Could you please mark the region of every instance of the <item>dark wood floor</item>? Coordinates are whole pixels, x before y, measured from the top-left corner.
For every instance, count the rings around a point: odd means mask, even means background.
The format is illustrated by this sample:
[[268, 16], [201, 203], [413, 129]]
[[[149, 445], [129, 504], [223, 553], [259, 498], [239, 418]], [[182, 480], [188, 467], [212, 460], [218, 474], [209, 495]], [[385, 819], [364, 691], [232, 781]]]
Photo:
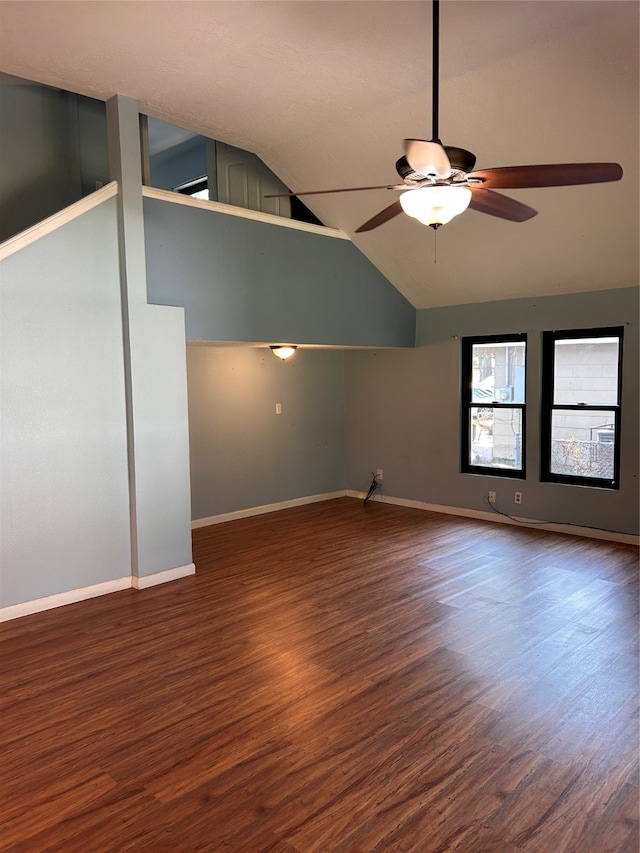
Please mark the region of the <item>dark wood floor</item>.
[[466, 520], [345, 498], [197, 530], [193, 540], [198, 575], [141, 592], [128, 590], [0, 625], [1, 850], [76, 853], [186, 853], [192, 851], [247, 853], [389, 853], [393, 851], [483, 853], [638, 853], [637, 703], [638, 563], [634, 547]]

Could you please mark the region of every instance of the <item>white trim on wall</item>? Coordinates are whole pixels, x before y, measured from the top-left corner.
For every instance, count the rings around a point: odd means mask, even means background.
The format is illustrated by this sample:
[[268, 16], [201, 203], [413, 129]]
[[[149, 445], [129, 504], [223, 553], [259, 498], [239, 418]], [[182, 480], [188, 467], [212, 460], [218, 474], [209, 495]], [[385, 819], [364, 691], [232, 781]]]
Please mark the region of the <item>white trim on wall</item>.
[[131, 584], [131, 576], [126, 576], [118, 579], [41, 598], [5, 607], [0, 609], [0, 622], [9, 620], [51, 609], [130, 588]]
[[345, 496], [345, 491], [341, 490], [333, 492], [303, 497], [271, 504], [248, 508], [205, 518], [193, 520], [191, 524], [192, 529], [208, 526], [234, 520], [277, 511], [285, 509], [328, 500]]
[[132, 577], [131, 584], [133, 588], [140, 590], [195, 574], [195, 563], [189, 564], [149, 575], [137, 577]]
[[[140, 590], [196, 574], [195, 564], [189, 564], [150, 575], [139, 577], [127, 576], [103, 583], [5, 607], [0, 609], [0, 622], [6, 621], [130, 588]], [[538, 522], [533, 519], [513, 519], [490, 512], [447, 506], [388, 496], [374, 495], [371, 500], [433, 512], [546, 531], [616, 542], [638, 546], [640, 542], [640, 536], [577, 526]], [[250, 508], [192, 521], [192, 529], [238, 519], [346, 496], [360, 500], [364, 499], [365, 493], [352, 490], [341, 490], [334, 492], [311, 496]]]
[[0, 261], [6, 258], [78, 217], [116, 195], [118, 190], [118, 185], [116, 181], [112, 181], [103, 187], [69, 206], [3, 242], [0, 246]]
[[3, 622], [96, 597], [131, 588], [139, 590], [195, 574], [195, 565], [191, 563], [186, 565], [150, 575], [141, 577], [128, 576], [83, 588], [71, 590], [66, 592], [52, 595], [47, 597], [0, 608], [0, 622]]
[[176, 192], [143, 186], [143, 197], [179, 204], [194, 208], [199, 208], [224, 214], [308, 232], [339, 239], [350, 240], [349, 236], [340, 230], [303, 222], [276, 215], [202, 199], [198, 199]]
[[[584, 527], [545, 522], [524, 518], [510, 518], [496, 513], [436, 504], [384, 495], [374, 494], [370, 500], [439, 513], [509, 525], [579, 536], [640, 546], [640, 536]], [[341, 490], [335, 492], [304, 497], [272, 504], [248, 508], [192, 521], [191, 525], [193, 529], [312, 503], [343, 497], [348, 497], [364, 500], [366, 493], [352, 490]]]
[[[435, 504], [378, 494], [372, 496], [371, 501], [383, 502], [439, 513], [452, 515], [514, 526], [578, 536], [635, 545], [640, 545], [640, 536], [574, 525], [543, 522], [532, 519], [505, 516], [497, 513]], [[344, 495], [364, 500], [366, 493], [351, 490], [347, 490]]]

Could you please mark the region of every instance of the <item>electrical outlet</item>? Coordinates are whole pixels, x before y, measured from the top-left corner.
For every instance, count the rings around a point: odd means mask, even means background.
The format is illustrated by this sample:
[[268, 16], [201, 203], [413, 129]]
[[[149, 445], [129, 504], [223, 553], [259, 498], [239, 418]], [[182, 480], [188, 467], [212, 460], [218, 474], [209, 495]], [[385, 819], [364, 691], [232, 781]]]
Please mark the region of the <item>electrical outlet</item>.
[[279, 415], [282, 413], [282, 408], [281, 403], [276, 403], [275, 406], [275, 412], [278, 416]]
[[378, 468], [376, 472], [376, 478], [379, 482], [383, 480], [383, 470], [382, 468]]
[[516, 491], [514, 495], [514, 503], [518, 505], [522, 504], [522, 492], [520, 492]]
[[488, 495], [488, 499], [491, 504], [495, 503], [496, 499], [496, 492], [494, 491], [489, 491]]

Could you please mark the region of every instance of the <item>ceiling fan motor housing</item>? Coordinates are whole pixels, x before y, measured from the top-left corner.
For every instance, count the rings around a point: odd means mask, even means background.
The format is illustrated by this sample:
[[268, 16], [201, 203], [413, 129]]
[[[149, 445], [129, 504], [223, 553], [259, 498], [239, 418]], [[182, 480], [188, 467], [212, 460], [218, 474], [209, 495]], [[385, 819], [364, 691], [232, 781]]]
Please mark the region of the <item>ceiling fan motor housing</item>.
[[[476, 161], [475, 155], [469, 151], [461, 148], [450, 146], [443, 146], [451, 164], [452, 172], [452, 177], [454, 180], [462, 178], [474, 168]], [[419, 181], [424, 179], [428, 176], [415, 172], [409, 164], [405, 156], [396, 161], [396, 169], [401, 178], [408, 181]]]

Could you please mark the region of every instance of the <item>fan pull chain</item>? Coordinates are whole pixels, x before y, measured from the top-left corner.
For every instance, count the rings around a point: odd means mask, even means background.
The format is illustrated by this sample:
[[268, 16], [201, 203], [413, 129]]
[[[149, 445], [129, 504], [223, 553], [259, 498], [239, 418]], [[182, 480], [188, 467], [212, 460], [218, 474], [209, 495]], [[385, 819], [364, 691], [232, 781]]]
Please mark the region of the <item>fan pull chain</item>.
[[437, 264], [437, 229], [434, 229], [434, 265]]

